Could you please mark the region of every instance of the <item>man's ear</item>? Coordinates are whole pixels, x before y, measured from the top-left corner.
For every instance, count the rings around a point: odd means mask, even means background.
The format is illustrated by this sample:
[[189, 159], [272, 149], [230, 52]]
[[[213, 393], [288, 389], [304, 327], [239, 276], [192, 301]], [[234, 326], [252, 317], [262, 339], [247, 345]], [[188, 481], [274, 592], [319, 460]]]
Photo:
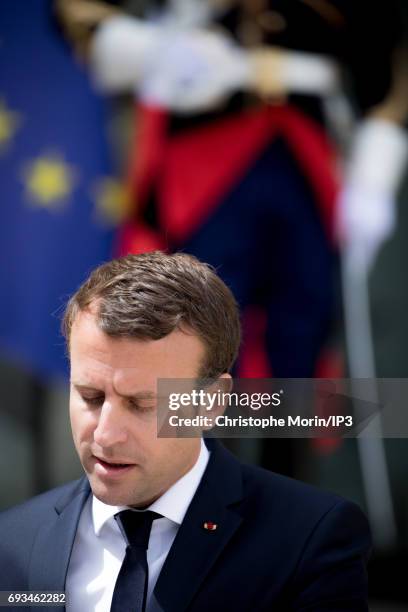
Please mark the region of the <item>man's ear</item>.
[[233, 385], [233, 380], [231, 374], [227, 373], [223, 373], [217, 380], [217, 381], [222, 388], [223, 393], [230, 393], [232, 389]]
[[[233, 379], [229, 373], [225, 373], [217, 377], [219, 378], [205, 388], [206, 397], [208, 398], [204, 406], [200, 406], [200, 414], [209, 417], [214, 424], [215, 422], [215, 418], [223, 414], [228, 406], [228, 395], [231, 391], [233, 386]], [[211, 427], [207, 427], [203, 429], [211, 429]]]

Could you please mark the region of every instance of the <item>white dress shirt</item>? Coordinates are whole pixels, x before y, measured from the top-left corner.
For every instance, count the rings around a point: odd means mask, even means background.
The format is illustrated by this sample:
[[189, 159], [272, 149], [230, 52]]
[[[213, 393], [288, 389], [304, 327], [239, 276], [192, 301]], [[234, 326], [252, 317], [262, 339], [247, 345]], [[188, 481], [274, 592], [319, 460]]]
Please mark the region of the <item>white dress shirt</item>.
[[[67, 601], [66, 612], [109, 612], [116, 580], [125, 556], [126, 543], [114, 518], [115, 514], [127, 508], [107, 505], [90, 495], [82, 511], [69, 564], [66, 585]], [[149, 571], [147, 601], [147, 612], [154, 587], [166, 558], [203, 475], [209, 459], [209, 452], [202, 439], [200, 453], [197, 461], [191, 470], [180, 479], [158, 499], [147, 508], [160, 514], [164, 517], [153, 521], [147, 553], [147, 559]]]

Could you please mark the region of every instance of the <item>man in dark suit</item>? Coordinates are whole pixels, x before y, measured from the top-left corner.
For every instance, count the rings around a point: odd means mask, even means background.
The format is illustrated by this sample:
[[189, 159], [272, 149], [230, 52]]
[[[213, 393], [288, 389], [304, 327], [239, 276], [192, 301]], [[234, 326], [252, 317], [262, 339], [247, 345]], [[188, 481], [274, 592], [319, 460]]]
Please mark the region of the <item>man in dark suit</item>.
[[371, 545], [366, 519], [356, 506], [331, 494], [254, 467], [243, 465], [218, 443], [197, 438], [157, 438], [157, 379], [162, 378], [227, 380], [240, 344], [239, 312], [231, 292], [210, 268], [188, 255], [157, 252], [117, 259], [96, 269], [68, 303], [63, 322], [71, 359], [70, 415], [75, 445], [87, 476], [82, 479], [46, 493], [0, 515], [0, 591], [67, 591], [67, 611], [170, 612], [305, 610], [316, 611], [367, 611], [365, 562]]

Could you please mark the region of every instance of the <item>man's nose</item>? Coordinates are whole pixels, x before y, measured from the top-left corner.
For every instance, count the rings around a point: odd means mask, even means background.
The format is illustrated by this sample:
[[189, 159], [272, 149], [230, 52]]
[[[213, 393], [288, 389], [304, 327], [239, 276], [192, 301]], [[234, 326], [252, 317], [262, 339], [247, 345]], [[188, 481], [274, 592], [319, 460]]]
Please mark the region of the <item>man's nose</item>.
[[127, 438], [126, 415], [120, 406], [116, 405], [109, 401], [105, 401], [100, 412], [97, 426], [94, 432], [94, 442], [104, 449], [122, 443], [126, 442]]

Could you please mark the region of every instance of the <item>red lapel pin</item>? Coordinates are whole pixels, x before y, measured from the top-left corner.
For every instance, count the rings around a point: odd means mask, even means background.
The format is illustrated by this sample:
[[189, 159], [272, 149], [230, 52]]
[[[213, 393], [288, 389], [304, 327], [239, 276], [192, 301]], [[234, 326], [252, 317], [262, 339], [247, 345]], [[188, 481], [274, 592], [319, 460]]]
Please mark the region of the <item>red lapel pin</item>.
[[204, 522], [203, 527], [205, 529], [209, 531], [214, 531], [216, 530], [218, 526], [217, 524], [210, 521], [206, 522]]

